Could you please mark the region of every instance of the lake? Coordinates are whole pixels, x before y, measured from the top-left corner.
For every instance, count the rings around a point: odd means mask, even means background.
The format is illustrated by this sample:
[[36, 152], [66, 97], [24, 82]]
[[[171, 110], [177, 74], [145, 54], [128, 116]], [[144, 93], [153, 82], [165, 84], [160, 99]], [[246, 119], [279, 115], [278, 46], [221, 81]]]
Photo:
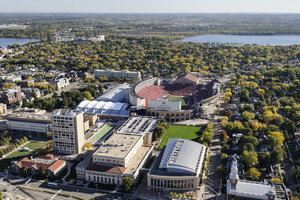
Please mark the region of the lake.
[[188, 42], [203, 43], [208, 42], [212, 43], [216, 43], [247, 44], [268, 45], [274, 46], [279, 45], [287, 45], [300, 44], [300, 35], [198, 35], [200, 36], [196, 36], [188, 37], [182, 40], [179, 40], [179, 42]]
[[5, 48], [7, 48], [8, 45], [16, 44], [20, 44], [23, 45], [31, 41], [39, 41], [36, 39], [25, 39], [9, 38], [0, 38], [0, 47]]

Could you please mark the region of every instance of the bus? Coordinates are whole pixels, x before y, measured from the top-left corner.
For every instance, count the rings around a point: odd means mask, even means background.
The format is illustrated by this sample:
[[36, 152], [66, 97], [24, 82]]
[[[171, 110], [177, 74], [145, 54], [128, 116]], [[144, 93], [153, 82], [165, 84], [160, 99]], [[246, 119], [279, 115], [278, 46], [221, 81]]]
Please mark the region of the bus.
[[59, 185], [57, 183], [49, 182], [48, 183], [48, 187], [57, 187]]

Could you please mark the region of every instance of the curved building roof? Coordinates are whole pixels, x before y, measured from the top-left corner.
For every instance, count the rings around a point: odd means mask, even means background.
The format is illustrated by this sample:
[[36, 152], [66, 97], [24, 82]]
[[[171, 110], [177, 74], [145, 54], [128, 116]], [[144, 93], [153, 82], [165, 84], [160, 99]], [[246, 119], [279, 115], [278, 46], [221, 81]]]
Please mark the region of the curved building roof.
[[203, 161], [204, 161], [205, 153], [206, 146], [196, 142], [190, 140], [175, 138], [169, 138], [168, 142], [161, 160], [159, 167], [160, 170], [177, 173], [190, 174], [200, 174]]
[[122, 102], [126, 100], [126, 90], [130, 88], [130, 85], [126, 83], [124, 83], [124, 84], [116, 86], [116, 87], [110, 90], [109, 90], [100, 96], [95, 99], [97, 101], [107, 101], [118, 102]]
[[113, 102], [97, 101], [93, 101], [85, 100], [83, 101], [77, 105], [74, 111], [81, 111], [90, 114], [106, 115], [117, 116], [121, 116], [128, 117], [130, 116], [130, 112], [131, 111], [127, 110], [128, 104], [124, 103], [122, 103], [116, 102], [118, 103]]

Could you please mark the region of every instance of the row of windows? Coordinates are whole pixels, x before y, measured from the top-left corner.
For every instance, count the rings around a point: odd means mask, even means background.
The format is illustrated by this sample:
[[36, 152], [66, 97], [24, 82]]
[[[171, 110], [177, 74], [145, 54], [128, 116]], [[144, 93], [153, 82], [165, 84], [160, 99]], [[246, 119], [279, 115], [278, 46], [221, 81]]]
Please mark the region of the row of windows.
[[55, 133], [57, 134], [61, 133], [68, 134], [74, 134], [74, 132], [72, 131], [58, 130], [56, 130]]
[[194, 188], [194, 180], [167, 180], [155, 179], [151, 178], [151, 186], [154, 187], [171, 188], [177, 188], [181, 189], [188, 188]]
[[55, 135], [54, 138], [57, 139], [61, 139], [70, 140], [74, 140], [74, 137], [65, 136]]
[[55, 119], [62, 120], [71, 120], [74, 118], [70, 117], [63, 117], [57, 116], [53, 116], [54, 121]]
[[97, 161], [102, 162], [100, 161], [104, 162], [108, 162], [119, 163], [124, 163], [122, 161], [116, 160], [105, 159], [97, 158], [93, 158], [93, 160], [97, 162]]
[[57, 147], [66, 149], [64, 148], [70, 148], [74, 149], [74, 144], [70, 143], [56, 142], [54, 142], [54, 146]]

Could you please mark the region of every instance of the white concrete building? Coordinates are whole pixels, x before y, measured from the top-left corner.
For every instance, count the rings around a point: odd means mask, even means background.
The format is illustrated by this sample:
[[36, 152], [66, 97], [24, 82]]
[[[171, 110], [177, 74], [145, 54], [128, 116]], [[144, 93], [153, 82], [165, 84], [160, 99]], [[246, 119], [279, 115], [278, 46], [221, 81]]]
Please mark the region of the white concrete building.
[[152, 153], [153, 147], [143, 146], [143, 137], [140, 135], [135, 135], [113, 134], [110, 138], [91, 155], [81, 162], [76, 168], [77, 178], [79, 179], [83, 179], [87, 181], [97, 182], [105, 184], [112, 184], [121, 185], [123, 177], [130, 177], [134, 180], [136, 180], [139, 174], [139, 171], [149, 159], [149, 158]]
[[89, 38], [89, 40], [94, 42], [101, 41], [105, 41], [105, 36], [103, 35], [97, 35], [94, 37]]
[[143, 138], [143, 145], [146, 146], [151, 146], [152, 144], [152, 137], [154, 129], [158, 124], [160, 120], [159, 118], [146, 117], [138, 116], [133, 116], [135, 117], [131, 117], [118, 128], [115, 132], [120, 134], [131, 135], [141, 135]]
[[69, 80], [66, 78], [59, 78], [61, 79], [54, 80], [53, 83], [57, 88], [59, 90], [69, 85]]
[[113, 69], [107, 69], [105, 70], [95, 70], [95, 76], [96, 78], [100, 77], [104, 77], [105, 76], [109, 79], [113, 79], [117, 78], [124, 79], [128, 78], [129, 79], [137, 79], [135, 80], [140, 81], [141, 79], [141, 73], [139, 72], [135, 72], [126, 70], [116, 71]]
[[167, 146], [163, 149], [158, 157], [155, 162], [147, 176], [147, 186], [154, 190], [191, 190], [198, 189], [199, 185], [204, 162], [205, 158], [206, 146], [196, 142], [184, 139], [170, 138], [168, 141]]
[[47, 133], [52, 131], [51, 130], [51, 118], [50, 113], [49, 113], [44, 110], [35, 109], [31, 108], [23, 108], [9, 113], [6, 117], [7, 121], [7, 128], [10, 133], [14, 135], [18, 135], [21, 137], [26, 136], [30, 138], [41, 137], [47, 137]]
[[84, 136], [84, 132], [83, 127], [84, 129], [83, 120], [83, 112], [76, 112], [71, 110], [63, 109], [62, 109], [54, 111], [51, 115], [52, 117], [53, 138], [54, 146], [54, 150], [59, 152], [61, 153], [74, 154], [78, 154], [82, 152], [82, 149], [85, 141]]

